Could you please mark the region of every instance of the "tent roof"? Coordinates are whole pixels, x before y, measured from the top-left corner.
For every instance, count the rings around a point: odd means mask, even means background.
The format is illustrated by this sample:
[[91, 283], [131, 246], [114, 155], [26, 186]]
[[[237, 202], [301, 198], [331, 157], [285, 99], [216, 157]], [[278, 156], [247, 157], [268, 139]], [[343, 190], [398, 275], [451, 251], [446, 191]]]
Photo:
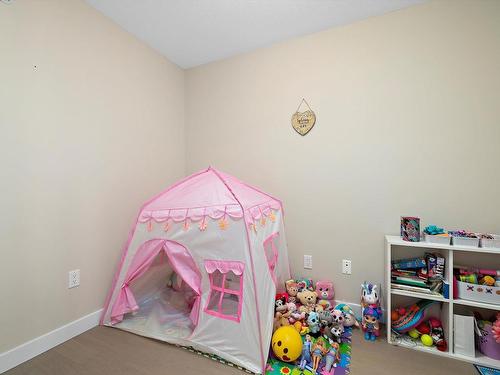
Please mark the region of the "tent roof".
[[187, 215], [192, 218], [202, 217], [208, 215], [213, 217], [225, 214], [235, 217], [242, 217], [241, 207], [252, 212], [252, 216], [259, 216], [259, 212], [266, 208], [281, 209], [280, 201], [261, 191], [240, 181], [234, 177], [210, 167], [207, 169], [196, 173], [173, 185], [145, 204], [142, 210], [142, 222], [147, 218], [161, 219], [167, 216], [172, 218], [176, 221], [184, 220]]

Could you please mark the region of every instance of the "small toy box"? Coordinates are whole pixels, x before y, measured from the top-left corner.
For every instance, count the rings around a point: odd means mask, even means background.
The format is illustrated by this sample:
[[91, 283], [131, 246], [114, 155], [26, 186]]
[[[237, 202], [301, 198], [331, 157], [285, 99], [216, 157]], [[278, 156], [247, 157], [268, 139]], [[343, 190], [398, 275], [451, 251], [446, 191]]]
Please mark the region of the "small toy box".
[[482, 248], [495, 249], [496, 249], [500, 250], [500, 235], [492, 235], [493, 238], [492, 239], [481, 237], [481, 242], [480, 240], [481, 246]]
[[492, 324], [486, 324], [480, 331], [482, 336], [477, 336], [477, 343], [479, 351], [488, 357], [493, 359], [500, 360], [500, 344], [496, 342], [493, 336], [492, 331]]
[[456, 236], [452, 236], [452, 244], [455, 246], [477, 247], [479, 247], [479, 238], [464, 237]]
[[425, 233], [424, 234], [424, 239], [426, 242], [438, 244], [443, 244], [450, 245], [451, 237], [451, 236], [436, 235], [432, 235]]
[[472, 284], [456, 280], [457, 296], [460, 299], [482, 302], [492, 304], [500, 305], [500, 287]]

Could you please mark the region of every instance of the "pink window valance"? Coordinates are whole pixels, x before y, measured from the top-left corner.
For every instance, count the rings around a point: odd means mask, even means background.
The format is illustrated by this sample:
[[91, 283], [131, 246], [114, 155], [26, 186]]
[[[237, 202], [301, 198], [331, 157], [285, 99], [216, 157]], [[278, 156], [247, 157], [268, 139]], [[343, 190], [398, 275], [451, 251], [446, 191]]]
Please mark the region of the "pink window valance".
[[204, 263], [207, 273], [211, 274], [217, 270], [223, 274], [225, 274], [231, 271], [235, 274], [239, 276], [243, 274], [244, 268], [244, 263], [237, 261], [231, 261], [209, 260], [205, 260], [205, 263]]
[[[243, 218], [243, 212], [241, 206], [232, 204], [230, 205], [220, 205], [203, 207], [187, 208], [166, 209], [150, 211], [142, 211], [139, 217], [139, 222], [144, 223], [152, 221], [159, 223], [165, 222], [169, 220], [179, 223], [188, 219], [195, 222], [208, 218], [216, 220], [229, 217], [237, 220]], [[272, 210], [277, 211], [281, 209], [279, 202], [274, 201], [270, 201], [263, 204], [256, 205], [245, 209], [245, 214], [249, 222], [257, 221], [272, 214]]]

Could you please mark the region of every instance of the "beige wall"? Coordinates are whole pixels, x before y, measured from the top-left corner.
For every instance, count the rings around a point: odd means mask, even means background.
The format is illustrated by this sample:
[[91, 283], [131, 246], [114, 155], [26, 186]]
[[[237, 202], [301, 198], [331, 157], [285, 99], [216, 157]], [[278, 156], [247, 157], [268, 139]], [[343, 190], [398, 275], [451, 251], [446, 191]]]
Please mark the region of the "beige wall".
[[[9, 5], [0, 4], [0, 206], [1, 210], [0, 223], [0, 353], [62, 325], [101, 308], [123, 245], [141, 203], [184, 174], [184, 72], [80, 0], [18, 0]], [[81, 287], [67, 290], [68, 270], [81, 268]]]
[[[359, 284], [365, 279], [383, 281], [383, 237], [385, 233], [398, 233], [400, 215], [419, 215], [425, 223], [500, 233], [499, 163], [500, 159], [500, 73], [500, 1], [450, 1], [431, 2], [277, 45], [248, 54], [189, 70], [186, 74], [186, 98], [187, 170], [191, 172], [211, 164], [259, 186], [284, 200], [291, 265], [293, 273], [331, 279], [335, 282], [338, 299], [355, 302], [359, 301]], [[303, 96], [317, 113], [317, 124], [307, 136], [301, 137], [291, 129], [290, 118]], [[313, 271], [307, 273], [302, 267], [302, 254], [313, 254]], [[342, 258], [352, 259], [352, 276], [340, 274]]]

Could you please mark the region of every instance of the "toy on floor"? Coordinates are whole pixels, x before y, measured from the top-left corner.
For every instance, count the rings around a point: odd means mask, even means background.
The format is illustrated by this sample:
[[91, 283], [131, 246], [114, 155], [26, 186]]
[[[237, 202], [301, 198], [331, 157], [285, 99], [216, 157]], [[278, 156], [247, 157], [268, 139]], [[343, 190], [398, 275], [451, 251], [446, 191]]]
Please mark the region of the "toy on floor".
[[312, 279], [304, 278], [300, 278], [296, 280], [298, 289], [299, 292], [304, 290], [308, 290], [314, 292], [314, 288]]
[[342, 335], [344, 332], [344, 326], [341, 324], [335, 324], [335, 323], [331, 326], [330, 330], [331, 334], [331, 340], [334, 341], [335, 341], [340, 344]]
[[321, 361], [321, 360], [326, 353], [327, 352], [326, 345], [323, 338], [319, 337], [315, 342], [312, 347], [313, 372], [314, 374], [317, 370]]
[[379, 307], [379, 299], [378, 286], [369, 282], [365, 281], [361, 286], [361, 305], [362, 309], [369, 306], [374, 307]]
[[332, 323], [335, 324], [339, 324], [343, 325], [344, 323], [344, 314], [339, 310], [333, 310], [332, 313]]
[[303, 289], [305, 290], [300, 291], [297, 293], [297, 297], [302, 306], [298, 309], [302, 312], [304, 312], [308, 314], [314, 311], [315, 311], [317, 298], [317, 294], [314, 292], [307, 289]]
[[353, 326], [359, 328], [359, 324], [352, 309], [349, 305], [342, 303], [335, 306], [334, 310], [338, 310], [342, 312], [344, 316], [344, 325], [345, 327], [349, 327]]
[[340, 360], [340, 356], [339, 345], [338, 343], [332, 342], [329, 351], [326, 353], [325, 358], [325, 365], [323, 370], [320, 375], [333, 375], [333, 372], [330, 372], [336, 365]]
[[287, 304], [288, 296], [286, 293], [278, 293], [275, 297], [275, 313], [273, 325], [273, 331], [275, 331], [279, 328], [283, 326], [287, 326], [290, 324], [289, 319], [291, 306]]
[[363, 309], [362, 329], [365, 334], [364, 336], [366, 340], [375, 341], [380, 334], [380, 329], [379, 325], [380, 315], [379, 311], [376, 307], [372, 307], [368, 306]]
[[286, 281], [285, 284], [286, 291], [288, 295], [288, 298], [289, 302], [295, 303], [299, 302], [297, 300], [298, 286], [297, 282], [295, 280], [291, 279]]
[[288, 302], [285, 306], [286, 306], [286, 311], [281, 315], [284, 317], [288, 319], [290, 319], [291, 315], [297, 310], [295, 303]]
[[335, 305], [334, 300], [334, 289], [333, 282], [329, 281], [316, 281], [316, 292], [318, 299], [317, 304], [321, 306], [323, 310], [331, 309]]
[[289, 326], [290, 324], [288, 319], [282, 316], [283, 315], [279, 312], [278, 311], [275, 315], [274, 321], [273, 324], [273, 332], [282, 327]]
[[366, 340], [373, 341], [380, 335], [379, 322], [382, 317], [382, 310], [380, 306], [380, 296], [378, 292], [378, 285], [365, 281], [361, 286], [361, 296], [362, 318], [361, 328], [365, 334], [364, 336]]
[[319, 320], [321, 329], [322, 330], [331, 325], [333, 322], [332, 312], [329, 310], [322, 310], [317, 313], [318, 315]]
[[302, 351], [302, 353], [299, 364], [299, 368], [303, 371], [306, 365], [311, 365], [311, 352], [312, 340], [310, 335], [306, 334], [303, 344]]
[[308, 314], [308, 316], [307, 321], [310, 334], [315, 337], [319, 336], [320, 332], [320, 323], [318, 313], [317, 313], [313, 311]]
[[287, 307], [286, 305], [288, 301], [288, 295], [285, 293], [277, 293], [275, 297], [275, 312], [285, 313], [287, 311]]
[[301, 355], [302, 351], [302, 340], [299, 334], [295, 328], [291, 326], [283, 326], [276, 330], [272, 337], [271, 344], [272, 342], [272, 349], [277, 358], [285, 362], [291, 362], [296, 360]]
[[[296, 322], [304, 321], [306, 317], [306, 313], [304, 312], [299, 311], [299, 309], [297, 305], [293, 303], [289, 303], [289, 308], [290, 314], [288, 318], [290, 323], [293, 324]], [[292, 308], [290, 311], [290, 307]]]

